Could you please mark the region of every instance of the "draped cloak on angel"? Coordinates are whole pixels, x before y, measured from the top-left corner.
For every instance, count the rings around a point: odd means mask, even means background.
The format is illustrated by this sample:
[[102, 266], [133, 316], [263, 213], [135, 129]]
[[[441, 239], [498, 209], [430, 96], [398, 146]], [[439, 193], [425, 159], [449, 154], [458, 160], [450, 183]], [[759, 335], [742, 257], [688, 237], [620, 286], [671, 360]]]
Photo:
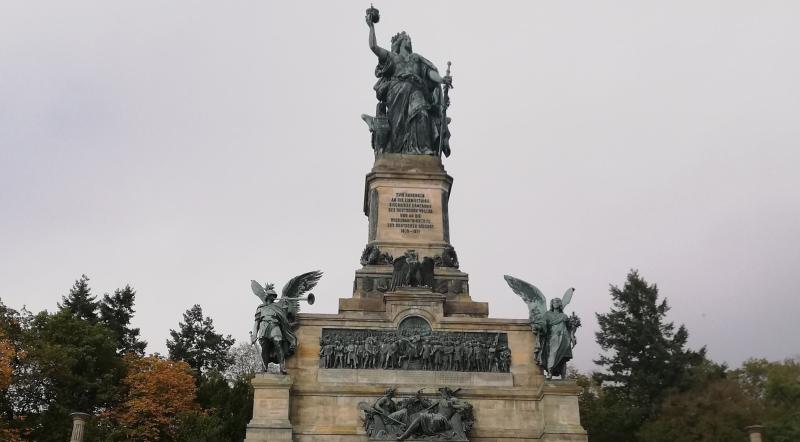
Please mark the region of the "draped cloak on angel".
[[[522, 298], [528, 306], [531, 327], [537, 338], [537, 343], [534, 355], [536, 362], [551, 376], [563, 376], [566, 371], [566, 363], [574, 357], [572, 351], [574, 336], [574, 330], [576, 326], [568, 315], [563, 313], [563, 307], [569, 304], [574, 292], [574, 288], [568, 289], [562, 298], [551, 299], [551, 308], [546, 310], [546, 299], [540, 290], [533, 285], [523, 280], [506, 275], [505, 279], [514, 292]], [[561, 307], [557, 309], [552, 305], [555, 300], [560, 300]]]
[[[282, 290], [282, 297], [276, 301], [277, 295], [270, 284], [263, 287], [256, 281], [251, 281], [251, 287], [255, 295], [262, 301], [256, 311], [253, 329], [251, 336], [253, 343], [258, 342], [261, 347], [261, 356], [265, 369], [269, 362], [283, 365], [286, 358], [294, 354], [298, 344], [298, 339], [293, 330], [297, 315], [300, 309], [300, 296], [315, 287], [322, 275], [321, 271], [314, 271], [301, 274], [288, 281]], [[275, 341], [279, 341], [280, 348], [275, 347]], [[313, 298], [308, 301], [313, 303]]]
[[380, 58], [375, 73], [379, 80], [374, 87], [378, 101], [386, 103], [386, 111], [390, 129], [390, 136], [384, 152], [391, 153], [436, 155], [440, 137], [444, 137], [443, 144], [443, 153], [449, 157], [449, 132], [446, 125], [443, 134], [440, 108], [442, 100], [441, 87], [428, 77], [431, 70], [438, 72], [432, 63], [418, 54], [412, 53], [407, 57], [392, 51], [386, 51], [385, 55]]
[[542, 348], [540, 357], [551, 374], [556, 376], [565, 374], [566, 370], [566, 363], [573, 358], [570, 330], [569, 316], [561, 312], [552, 309], [542, 314], [542, 326], [541, 330], [547, 334], [543, 337], [548, 341]]
[[[275, 338], [280, 338], [284, 357], [288, 357], [292, 355], [297, 346], [298, 339], [292, 328], [288, 315], [288, 309], [281, 306], [282, 302], [276, 302], [262, 303], [258, 308], [255, 315], [255, 320], [256, 336], [260, 343], [265, 339], [274, 341]], [[271, 362], [276, 363], [280, 362], [278, 356], [275, 352], [271, 352], [268, 356], [269, 360], [263, 361], [266, 363]]]

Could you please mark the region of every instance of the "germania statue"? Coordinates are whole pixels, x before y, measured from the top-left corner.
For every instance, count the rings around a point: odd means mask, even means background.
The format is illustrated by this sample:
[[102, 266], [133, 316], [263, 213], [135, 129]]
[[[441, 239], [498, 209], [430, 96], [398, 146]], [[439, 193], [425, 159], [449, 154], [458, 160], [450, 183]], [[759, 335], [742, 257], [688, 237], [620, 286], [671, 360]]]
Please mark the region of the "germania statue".
[[566, 373], [566, 364], [572, 357], [572, 350], [577, 342], [575, 335], [577, 329], [581, 324], [580, 319], [573, 313], [570, 317], [562, 311], [570, 302], [574, 292], [574, 288], [569, 288], [561, 298], [553, 298], [550, 303], [550, 310], [546, 306], [546, 299], [540, 290], [528, 282], [506, 275], [504, 278], [513, 291], [525, 301], [528, 307], [531, 327], [537, 338], [537, 344], [534, 356], [537, 363], [546, 373], [549, 380], [554, 376], [559, 376], [563, 379]]
[[263, 371], [270, 371], [270, 364], [275, 364], [279, 373], [286, 374], [285, 367], [285, 360], [296, 352], [298, 341], [293, 329], [296, 325], [296, 316], [300, 309], [299, 301], [305, 300], [313, 305], [315, 298], [312, 292], [305, 297], [300, 296], [314, 288], [323, 274], [319, 271], [313, 271], [302, 274], [291, 279], [282, 289], [282, 296], [279, 300], [272, 283], [261, 286], [257, 281], [251, 280], [251, 287], [254, 293], [261, 301], [256, 311], [253, 329], [250, 333], [251, 343], [259, 348]]
[[391, 50], [387, 50], [377, 45], [374, 26], [380, 19], [378, 10], [372, 7], [367, 10], [366, 21], [369, 28], [369, 47], [378, 58], [378, 64], [374, 73], [379, 79], [374, 88], [378, 102], [375, 116], [361, 115], [372, 133], [372, 144], [376, 154], [387, 153], [431, 155], [450, 154], [448, 122], [446, 111], [449, 104], [448, 91], [452, 86], [452, 79], [449, 74], [449, 62], [447, 75], [442, 77], [432, 63], [412, 50], [411, 38], [404, 32], [399, 33], [391, 39]]

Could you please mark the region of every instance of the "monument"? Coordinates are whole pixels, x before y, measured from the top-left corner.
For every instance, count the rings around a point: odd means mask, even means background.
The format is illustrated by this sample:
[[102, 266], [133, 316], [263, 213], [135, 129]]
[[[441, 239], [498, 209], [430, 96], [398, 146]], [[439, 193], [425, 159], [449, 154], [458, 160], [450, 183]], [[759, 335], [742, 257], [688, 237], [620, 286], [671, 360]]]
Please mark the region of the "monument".
[[314, 301], [313, 295], [302, 297], [322, 277], [320, 272], [308, 272], [290, 280], [279, 299], [271, 284], [251, 283], [260, 300], [251, 340], [260, 347], [265, 371], [256, 375], [253, 418], [247, 429], [246, 441], [340, 441], [396, 440], [423, 441], [587, 441], [586, 433], [579, 423], [578, 388], [572, 381], [551, 379], [563, 375], [580, 321], [562, 312], [572, 295], [551, 302], [552, 308], [546, 312], [543, 295], [529, 283], [508, 277], [509, 284], [528, 304], [531, 319], [490, 318], [488, 303], [472, 301], [468, 274], [461, 269], [454, 246], [450, 243], [448, 205], [454, 182], [441, 161], [451, 154], [448, 108], [453, 81], [448, 70], [442, 76], [434, 64], [412, 50], [411, 38], [404, 31], [393, 37], [390, 50], [378, 46], [374, 25], [381, 19], [377, 8], [367, 9], [368, 46], [377, 59], [375, 93], [378, 101], [375, 115], [361, 115], [369, 129], [375, 161], [365, 180], [363, 209], [368, 221], [367, 239], [350, 295], [340, 299], [336, 314], [299, 314], [299, 300]]

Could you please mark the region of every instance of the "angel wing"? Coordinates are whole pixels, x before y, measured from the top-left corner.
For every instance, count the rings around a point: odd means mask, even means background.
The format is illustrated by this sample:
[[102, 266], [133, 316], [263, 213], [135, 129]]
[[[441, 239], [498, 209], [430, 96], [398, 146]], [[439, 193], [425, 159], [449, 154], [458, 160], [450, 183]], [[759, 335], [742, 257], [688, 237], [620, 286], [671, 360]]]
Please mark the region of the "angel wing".
[[408, 276], [410, 273], [410, 266], [407, 261], [405, 256], [401, 256], [394, 259], [393, 262], [393, 271], [392, 278], [390, 286], [390, 290], [393, 291], [397, 288], [406, 285], [408, 280]]
[[256, 281], [255, 280], [251, 280], [251, 288], [254, 294], [260, 299], [262, 303], [266, 302], [266, 292], [264, 288]]
[[562, 298], [562, 306], [565, 307], [570, 303], [572, 297], [575, 290], [574, 288], [570, 288], [568, 289], [567, 289]]
[[295, 316], [300, 310], [300, 303], [298, 298], [315, 287], [322, 276], [322, 271], [312, 271], [304, 273], [293, 278], [286, 283], [282, 290], [282, 297], [288, 304], [290, 312], [290, 316]]
[[528, 282], [513, 277], [508, 275], [503, 275], [510, 288], [526, 302], [529, 306], [537, 310], [537, 314], [542, 314], [547, 310], [546, 305], [546, 299], [540, 290]]
[[286, 283], [282, 290], [282, 297], [293, 298], [299, 297], [315, 287], [323, 274], [321, 271], [313, 271], [304, 273], [293, 278]]

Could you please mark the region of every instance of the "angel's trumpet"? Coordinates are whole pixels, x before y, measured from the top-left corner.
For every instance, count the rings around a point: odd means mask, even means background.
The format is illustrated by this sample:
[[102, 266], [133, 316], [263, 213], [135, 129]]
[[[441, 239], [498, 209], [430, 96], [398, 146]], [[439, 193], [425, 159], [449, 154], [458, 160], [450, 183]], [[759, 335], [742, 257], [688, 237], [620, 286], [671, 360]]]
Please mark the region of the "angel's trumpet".
[[307, 301], [309, 305], [313, 305], [315, 301], [315, 296], [313, 293], [309, 293], [308, 296], [304, 297], [290, 298], [288, 299], [295, 301]]

